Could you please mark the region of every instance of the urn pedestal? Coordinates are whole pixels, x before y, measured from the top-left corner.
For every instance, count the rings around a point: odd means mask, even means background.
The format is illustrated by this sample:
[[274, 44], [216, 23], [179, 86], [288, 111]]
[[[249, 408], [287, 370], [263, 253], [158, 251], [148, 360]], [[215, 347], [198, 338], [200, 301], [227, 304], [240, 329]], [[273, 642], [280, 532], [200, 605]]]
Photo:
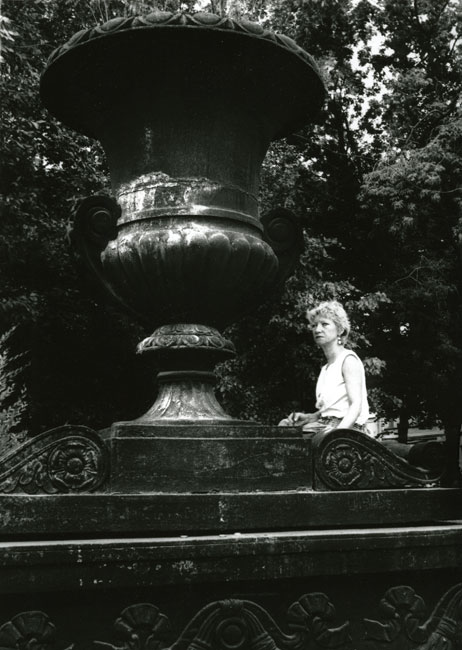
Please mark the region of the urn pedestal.
[[57, 117], [79, 131], [99, 138], [108, 152], [114, 197], [91, 197], [83, 201], [76, 214], [73, 241], [105, 290], [155, 330], [140, 345], [141, 351], [158, 355], [162, 367], [159, 396], [150, 411], [135, 421], [116, 423], [103, 432], [69, 425], [44, 433], [0, 461], [0, 647], [9, 649], [226, 650], [308, 650], [360, 648], [366, 650], [452, 650], [460, 646], [462, 619], [462, 490], [440, 488], [438, 471], [413, 466], [376, 441], [354, 431], [336, 430], [323, 437], [302, 434], [299, 430], [236, 421], [223, 411], [213, 395], [213, 364], [234, 352], [220, 331], [279, 285], [289, 273], [300, 250], [300, 228], [295, 217], [281, 208], [259, 217], [257, 203], [259, 166], [270, 142], [312, 119], [325, 91], [314, 63], [293, 41], [252, 24], [205, 14], [154, 13], [144, 17], [121, 18], [79, 33], [53, 54], [42, 79], [42, 100]]

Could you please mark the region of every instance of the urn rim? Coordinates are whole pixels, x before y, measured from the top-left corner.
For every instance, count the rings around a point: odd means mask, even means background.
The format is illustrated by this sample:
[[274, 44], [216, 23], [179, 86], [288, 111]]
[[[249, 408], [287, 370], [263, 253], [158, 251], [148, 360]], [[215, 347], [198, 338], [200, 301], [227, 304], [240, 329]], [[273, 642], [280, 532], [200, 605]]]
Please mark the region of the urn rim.
[[50, 66], [55, 60], [70, 50], [88, 41], [118, 32], [136, 29], [182, 28], [186, 27], [211, 30], [233, 31], [270, 41], [283, 48], [293, 53], [306, 63], [322, 78], [321, 73], [313, 57], [296, 43], [292, 38], [265, 28], [255, 22], [245, 19], [236, 20], [228, 16], [220, 16], [207, 12], [188, 13], [184, 11], [178, 13], [162, 11], [154, 11], [145, 15], [136, 15], [128, 17], [116, 17], [94, 27], [81, 30], [77, 32], [65, 43], [52, 51], [47, 61], [46, 68]]
[[[323, 104], [326, 93], [324, 79], [313, 57], [288, 37], [246, 20], [238, 21], [228, 17], [200, 12], [194, 14], [156, 11], [146, 15], [112, 19], [100, 25], [79, 31], [52, 53], [42, 74], [40, 91], [43, 103], [54, 116], [72, 128], [91, 137], [98, 137], [98, 128], [94, 128], [95, 118], [88, 115], [99, 111], [106, 114], [113, 98], [114, 86], [118, 86], [118, 92], [123, 95], [129, 82], [133, 84], [132, 75], [141, 82], [134, 84], [137, 88], [146, 83], [156, 85], [151, 78], [158, 53], [170, 49], [166, 68], [172, 66], [173, 77], [183, 64], [189, 74], [188, 65], [195, 65], [194, 71], [200, 71], [203, 82], [207, 75], [221, 92], [228, 80], [237, 88], [242, 80], [244, 84], [240, 101], [244, 101], [246, 91], [252, 93], [255, 84], [263, 88], [263, 94], [257, 102], [254, 97], [244, 110], [252, 112], [267, 111], [272, 99], [279, 107], [284, 106], [284, 115], [278, 117], [269, 130], [270, 140], [276, 140], [298, 130], [313, 119]], [[158, 65], [155, 75], [170, 75]], [[234, 61], [234, 54], [243, 52], [237, 65]], [[80, 115], [75, 114], [74, 105], [80, 103]], [[82, 119], [82, 106], [89, 114]], [[148, 51], [151, 61], [142, 60]], [[236, 95], [230, 93], [224, 104]]]

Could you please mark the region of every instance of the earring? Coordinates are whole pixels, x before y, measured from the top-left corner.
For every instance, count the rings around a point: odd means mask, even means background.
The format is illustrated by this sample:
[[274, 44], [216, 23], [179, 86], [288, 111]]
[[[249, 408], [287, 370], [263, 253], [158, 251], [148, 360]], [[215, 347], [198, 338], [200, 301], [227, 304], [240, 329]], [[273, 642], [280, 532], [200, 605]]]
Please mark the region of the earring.
[[342, 338], [339, 336], [337, 340], [338, 344], [338, 345], [342, 345]]

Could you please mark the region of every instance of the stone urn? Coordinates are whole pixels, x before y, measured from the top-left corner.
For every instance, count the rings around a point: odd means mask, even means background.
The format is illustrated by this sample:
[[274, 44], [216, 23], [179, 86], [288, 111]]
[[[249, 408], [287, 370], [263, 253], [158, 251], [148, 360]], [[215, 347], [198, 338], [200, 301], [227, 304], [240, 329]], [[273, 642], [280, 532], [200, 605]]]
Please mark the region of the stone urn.
[[196, 14], [157, 12], [142, 16], [114, 19], [94, 28], [80, 31], [52, 54], [41, 79], [41, 99], [53, 115], [76, 131], [98, 139], [106, 152], [114, 197], [94, 196], [83, 200], [76, 214], [73, 238], [85, 260], [108, 293], [155, 329], [153, 334], [140, 343], [139, 351], [157, 354], [159, 393], [154, 406], [136, 422], [151, 425], [175, 423], [236, 423], [220, 406], [214, 395], [214, 364], [234, 354], [233, 344], [222, 336], [221, 330], [270, 296], [292, 270], [302, 248], [302, 231], [293, 213], [280, 208], [260, 217], [258, 203], [260, 166], [271, 142], [296, 130], [314, 118], [325, 96], [323, 81], [312, 58], [291, 40], [247, 21], [203, 13]]

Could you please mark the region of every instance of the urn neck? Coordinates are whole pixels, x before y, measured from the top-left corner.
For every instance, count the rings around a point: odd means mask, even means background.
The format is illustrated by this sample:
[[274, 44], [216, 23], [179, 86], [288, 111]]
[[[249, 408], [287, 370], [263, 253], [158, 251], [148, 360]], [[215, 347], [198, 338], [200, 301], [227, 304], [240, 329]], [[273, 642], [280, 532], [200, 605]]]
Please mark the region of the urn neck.
[[[225, 106], [218, 102], [212, 104], [207, 96], [191, 95], [187, 107], [179, 105], [178, 98], [169, 96], [161, 102], [139, 97], [138, 108], [128, 107], [118, 111], [107, 120], [100, 137], [108, 159], [114, 193], [123, 210], [120, 223], [159, 216], [200, 215], [258, 220], [259, 177], [262, 161], [271, 139], [270, 130], [261, 116], [257, 117], [250, 112], [229, 103]], [[155, 113], [150, 106], [155, 102]]]

